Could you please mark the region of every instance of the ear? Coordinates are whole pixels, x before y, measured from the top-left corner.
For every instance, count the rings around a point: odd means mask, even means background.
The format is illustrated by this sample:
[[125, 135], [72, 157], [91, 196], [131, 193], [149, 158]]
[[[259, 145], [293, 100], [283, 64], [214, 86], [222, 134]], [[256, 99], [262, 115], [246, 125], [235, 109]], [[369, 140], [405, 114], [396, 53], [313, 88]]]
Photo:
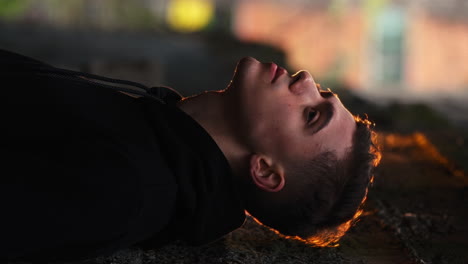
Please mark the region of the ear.
[[281, 167], [275, 166], [270, 159], [262, 155], [253, 154], [250, 159], [250, 175], [254, 183], [260, 188], [266, 191], [273, 192], [277, 192], [284, 188], [285, 180], [284, 173]]

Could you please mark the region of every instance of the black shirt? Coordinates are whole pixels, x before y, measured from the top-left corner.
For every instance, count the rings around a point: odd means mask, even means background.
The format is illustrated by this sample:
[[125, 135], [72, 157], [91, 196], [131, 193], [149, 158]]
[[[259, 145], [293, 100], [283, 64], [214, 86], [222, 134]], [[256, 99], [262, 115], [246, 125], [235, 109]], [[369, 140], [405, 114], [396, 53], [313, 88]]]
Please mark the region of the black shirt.
[[2, 125], [0, 144], [0, 167], [2, 171], [0, 178], [0, 206], [2, 213], [0, 224], [0, 260], [76, 260], [105, 255], [129, 246], [153, 247], [178, 239], [197, 245], [213, 241], [242, 225], [245, 217], [242, 203], [229, 164], [214, 140], [199, 124], [174, 104], [181, 98], [174, 90], [162, 87], [151, 89], [148, 96], [134, 98], [118, 91], [114, 85], [104, 84], [48, 65], [20, 55], [0, 50], [0, 71], [1, 95], [0, 114]]

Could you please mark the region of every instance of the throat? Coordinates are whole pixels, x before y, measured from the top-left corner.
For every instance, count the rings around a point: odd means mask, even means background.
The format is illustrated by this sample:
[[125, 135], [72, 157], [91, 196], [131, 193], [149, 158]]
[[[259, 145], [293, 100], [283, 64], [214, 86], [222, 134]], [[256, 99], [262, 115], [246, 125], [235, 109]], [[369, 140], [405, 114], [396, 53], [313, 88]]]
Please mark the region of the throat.
[[205, 92], [200, 94], [189, 97], [184, 98], [177, 103], [177, 108], [178, 107], [187, 114], [189, 115], [203, 127], [208, 131], [212, 130], [212, 128], [217, 126], [213, 124], [215, 124], [223, 119], [223, 112], [222, 95], [218, 92]]
[[229, 105], [222, 91], [210, 91], [181, 100], [177, 105], [180, 109], [189, 115], [207, 131], [221, 150], [228, 161], [235, 174], [241, 170], [245, 161], [245, 159], [248, 155], [247, 148], [243, 147], [242, 141], [237, 137], [235, 132], [239, 129], [235, 127], [234, 121], [229, 110]]

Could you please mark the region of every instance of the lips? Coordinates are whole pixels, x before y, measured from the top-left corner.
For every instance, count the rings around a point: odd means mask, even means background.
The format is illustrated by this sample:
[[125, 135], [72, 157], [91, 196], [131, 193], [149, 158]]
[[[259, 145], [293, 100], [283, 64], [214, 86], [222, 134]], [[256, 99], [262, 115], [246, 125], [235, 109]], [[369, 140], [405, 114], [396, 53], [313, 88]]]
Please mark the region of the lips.
[[279, 77], [287, 72], [284, 68], [280, 67], [273, 63], [272, 64], [270, 69], [271, 73], [271, 81], [272, 83], [276, 81]]

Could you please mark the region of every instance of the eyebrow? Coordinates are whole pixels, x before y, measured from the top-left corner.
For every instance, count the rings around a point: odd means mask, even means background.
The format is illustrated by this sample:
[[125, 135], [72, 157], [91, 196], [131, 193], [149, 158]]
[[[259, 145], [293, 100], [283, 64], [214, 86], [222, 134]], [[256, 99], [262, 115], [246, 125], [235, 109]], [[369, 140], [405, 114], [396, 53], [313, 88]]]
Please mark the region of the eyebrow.
[[325, 105], [325, 112], [324, 110], [325, 118], [321, 123], [316, 126], [312, 128], [311, 134], [314, 134], [318, 132], [327, 126], [330, 122], [334, 114], [334, 107], [330, 102], [326, 102]]

